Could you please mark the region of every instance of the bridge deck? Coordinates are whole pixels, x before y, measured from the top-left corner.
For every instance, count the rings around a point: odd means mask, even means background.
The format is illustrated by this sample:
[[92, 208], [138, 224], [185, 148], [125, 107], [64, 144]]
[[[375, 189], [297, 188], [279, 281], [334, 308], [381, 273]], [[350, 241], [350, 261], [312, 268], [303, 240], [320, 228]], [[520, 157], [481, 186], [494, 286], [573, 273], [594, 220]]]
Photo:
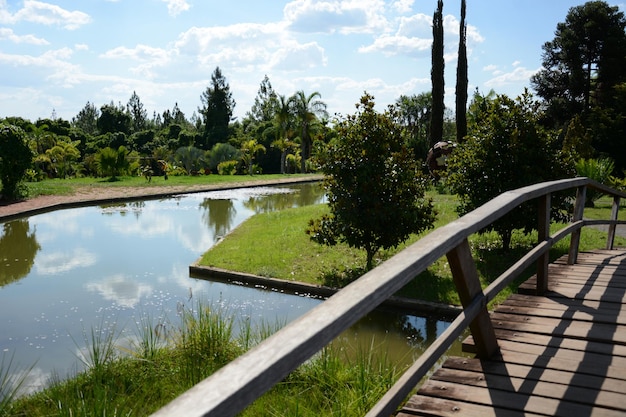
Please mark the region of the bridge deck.
[[[579, 253], [577, 265], [568, 265], [564, 257], [549, 266], [549, 291], [543, 296], [534, 296], [535, 279], [531, 278], [520, 287], [519, 294], [513, 295], [491, 313], [501, 353], [488, 360], [469, 358], [451, 357], [429, 378], [409, 400], [397, 415], [402, 417], [421, 416], [626, 416], [626, 250], [600, 250]], [[471, 337], [464, 342], [464, 349], [472, 353], [473, 343]]]

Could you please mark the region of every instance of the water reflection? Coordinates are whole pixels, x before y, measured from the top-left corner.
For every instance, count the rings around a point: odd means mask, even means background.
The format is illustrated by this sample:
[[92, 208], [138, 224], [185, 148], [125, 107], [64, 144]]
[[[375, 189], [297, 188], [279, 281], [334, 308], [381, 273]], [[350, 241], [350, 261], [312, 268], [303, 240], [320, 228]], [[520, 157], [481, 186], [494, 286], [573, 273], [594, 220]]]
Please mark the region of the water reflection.
[[215, 199], [205, 198], [200, 204], [200, 208], [203, 209], [202, 218], [217, 239], [224, 236], [229, 231], [232, 229], [232, 224], [235, 218], [236, 212], [232, 199]]
[[29, 274], [34, 263], [35, 257], [41, 248], [35, 236], [35, 229], [31, 230], [30, 225], [28, 220], [18, 220], [3, 224], [3, 232], [0, 238], [0, 287], [21, 279]]
[[[160, 323], [164, 320], [175, 320], [180, 302], [186, 305], [199, 299], [208, 304], [216, 303], [237, 317], [255, 324], [276, 322], [287, 323], [319, 304], [320, 300], [196, 279], [189, 276], [188, 266], [224, 235], [253, 214], [272, 210], [318, 203], [324, 200], [323, 190], [314, 184], [295, 186], [245, 189], [193, 194], [164, 199], [57, 211], [3, 224], [0, 239], [0, 346], [0, 353], [15, 354], [15, 362], [25, 368], [37, 363], [33, 376], [39, 382], [56, 372], [62, 377], [77, 366], [76, 354], [84, 332], [99, 326], [115, 326], [122, 340], [133, 337], [139, 317], [146, 314]], [[387, 340], [394, 357], [411, 357], [422, 344], [427, 344], [442, 325], [433, 318], [431, 323], [412, 316], [378, 314], [365, 318], [339, 339], [357, 345], [357, 340]], [[19, 281], [19, 285], [5, 285]]]

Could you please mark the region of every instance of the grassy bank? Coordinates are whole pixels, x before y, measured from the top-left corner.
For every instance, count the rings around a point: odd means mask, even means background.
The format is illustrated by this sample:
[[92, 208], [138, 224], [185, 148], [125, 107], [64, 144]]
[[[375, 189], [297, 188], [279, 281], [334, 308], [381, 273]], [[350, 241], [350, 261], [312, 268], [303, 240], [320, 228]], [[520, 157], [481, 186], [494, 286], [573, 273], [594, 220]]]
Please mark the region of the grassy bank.
[[233, 184], [251, 181], [276, 181], [287, 178], [301, 178], [305, 179], [312, 176], [308, 174], [292, 174], [288, 175], [274, 174], [266, 175], [216, 175], [194, 176], [171, 176], [166, 180], [162, 177], [153, 177], [149, 183], [144, 177], [134, 176], [118, 177], [117, 181], [111, 181], [107, 178], [96, 178], [90, 177], [66, 179], [49, 179], [37, 182], [24, 182], [29, 198], [33, 198], [42, 195], [72, 195], [85, 188], [104, 187], [128, 187], [158, 190], [159, 187], [192, 187], [218, 185]]
[[[68, 380], [53, 379], [50, 387], [41, 392], [13, 401], [2, 401], [3, 396], [10, 392], [7, 381], [0, 380], [0, 417], [15, 416], [145, 416], [152, 413], [277, 330], [279, 326], [269, 324], [253, 329], [248, 322], [243, 322], [243, 330], [235, 334], [236, 318], [226, 311], [199, 303], [181, 313], [179, 326], [173, 326], [142, 321], [134, 341], [124, 348], [120, 348], [114, 336], [115, 331], [93, 331], [87, 335], [88, 350], [84, 362], [88, 369]], [[357, 354], [349, 357], [343, 349], [326, 348], [317, 356], [299, 368], [244, 412], [244, 416], [277, 415], [324, 416], [361, 416], [374, 405], [381, 393], [388, 389], [400, 373], [383, 355], [373, 355], [369, 347], [357, 349]], [[0, 369], [0, 375], [12, 373], [11, 369]]]
[[[217, 245], [204, 254], [199, 261], [200, 265], [211, 266], [268, 277], [341, 287], [362, 274], [365, 261], [364, 251], [357, 250], [342, 244], [332, 247], [321, 246], [311, 241], [304, 232], [310, 219], [319, 217], [329, 209], [325, 204], [256, 215], [242, 224]], [[512, 250], [506, 252], [502, 250], [500, 237], [495, 233], [471, 236], [470, 242], [483, 287], [491, 282], [524, 254], [536, 241], [537, 234], [513, 233]], [[428, 301], [459, 305], [458, 296], [455, 289], [446, 259], [442, 258], [417, 277], [400, 291], [399, 295]], [[428, 195], [433, 198], [438, 214], [436, 228], [458, 218], [455, 210], [457, 202], [453, 196], [438, 194], [433, 192]], [[606, 233], [590, 228], [584, 228], [581, 239], [581, 250], [600, 248], [606, 245]], [[595, 208], [586, 209], [584, 217], [609, 219], [611, 202], [608, 198], [597, 201]], [[392, 250], [380, 252], [377, 261], [382, 262], [420, 238], [422, 235], [412, 235], [408, 241]], [[564, 239], [553, 247], [550, 258], [554, 259], [568, 252], [569, 239]], [[531, 275], [533, 271], [528, 271], [500, 296], [507, 297], [520, 283]], [[624, 238], [617, 238], [616, 245], [626, 245]], [[552, 224], [553, 232], [564, 226], [559, 224]]]

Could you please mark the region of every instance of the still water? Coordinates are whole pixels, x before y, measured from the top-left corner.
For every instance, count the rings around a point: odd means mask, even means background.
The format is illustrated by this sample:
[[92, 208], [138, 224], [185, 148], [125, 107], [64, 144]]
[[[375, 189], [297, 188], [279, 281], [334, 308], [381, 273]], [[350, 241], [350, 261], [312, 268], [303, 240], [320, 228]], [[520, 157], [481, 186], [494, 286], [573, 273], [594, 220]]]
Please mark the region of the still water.
[[[302, 184], [285, 187], [264, 187], [181, 195], [176, 197], [115, 205], [68, 209], [34, 216], [2, 224], [0, 235], [0, 355], [21, 369], [33, 367], [28, 384], [31, 390], [41, 388], [53, 374], [62, 378], [82, 368], [83, 351], [91, 340], [93, 332], [113, 332], [118, 346], [128, 345], [144, 324], [175, 326], [181, 310], [196, 307], [198, 302], [217, 306], [237, 318], [236, 323], [285, 324], [318, 304], [321, 300], [191, 278], [187, 267], [233, 228], [255, 213], [324, 202], [323, 191], [315, 184]], [[365, 318], [339, 338], [346, 345], [356, 345], [363, 341], [389, 351], [394, 358], [410, 361], [449, 324], [434, 318], [378, 311]]]

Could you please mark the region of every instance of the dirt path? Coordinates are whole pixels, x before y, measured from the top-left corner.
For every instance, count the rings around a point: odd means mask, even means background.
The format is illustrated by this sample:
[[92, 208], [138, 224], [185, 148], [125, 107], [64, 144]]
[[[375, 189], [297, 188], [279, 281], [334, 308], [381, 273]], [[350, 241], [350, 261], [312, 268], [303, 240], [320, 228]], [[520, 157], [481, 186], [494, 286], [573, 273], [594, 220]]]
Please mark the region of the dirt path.
[[286, 178], [275, 180], [251, 180], [229, 183], [171, 186], [135, 187], [112, 186], [106, 187], [90, 186], [78, 187], [73, 195], [48, 195], [10, 203], [0, 203], [0, 223], [17, 218], [60, 209], [90, 205], [127, 201], [150, 198], [160, 198], [180, 194], [219, 190], [258, 186], [269, 186], [273, 185], [319, 181], [321, 177], [312, 176], [304, 178], [300, 177]]

